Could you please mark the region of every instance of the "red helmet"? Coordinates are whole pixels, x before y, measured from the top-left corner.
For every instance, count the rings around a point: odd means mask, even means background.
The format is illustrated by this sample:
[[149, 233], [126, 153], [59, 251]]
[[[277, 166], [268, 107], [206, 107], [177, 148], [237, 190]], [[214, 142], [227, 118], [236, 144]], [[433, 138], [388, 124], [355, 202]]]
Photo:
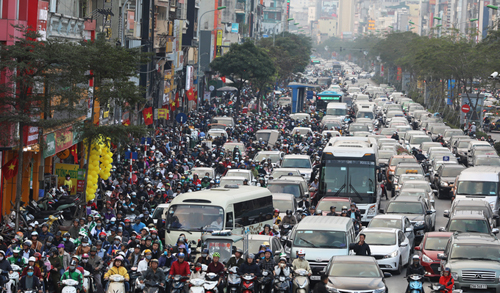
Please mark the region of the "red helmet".
[[280, 210], [276, 208], [274, 211], [274, 213], [279, 213], [280, 211]]
[[140, 235], [138, 235], [137, 234], [136, 239], [142, 239]]
[[39, 260], [41, 259], [41, 254], [38, 252], [37, 251], [34, 255], [35, 259], [36, 257], [38, 261]]
[[125, 219], [124, 221], [125, 223], [130, 222], [131, 222], [130, 219]]
[[108, 235], [104, 232], [100, 232], [99, 235], [100, 236], [106, 236]]

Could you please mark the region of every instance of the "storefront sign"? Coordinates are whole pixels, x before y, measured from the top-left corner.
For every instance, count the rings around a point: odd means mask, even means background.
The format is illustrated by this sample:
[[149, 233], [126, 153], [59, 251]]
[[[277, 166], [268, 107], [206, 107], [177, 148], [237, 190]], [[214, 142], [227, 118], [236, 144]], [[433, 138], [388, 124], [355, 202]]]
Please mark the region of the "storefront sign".
[[44, 136], [45, 145], [44, 150], [44, 158], [55, 155], [57, 153], [69, 148], [80, 141], [80, 137], [72, 125], [68, 127], [64, 128], [48, 134]]
[[63, 186], [66, 179], [66, 175], [69, 175], [72, 183], [72, 187], [69, 194], [73, 195], [76, 194], [78, 185], [82, 185], [82, 189], [78, 191], [83, 191], [83, 183], [78, 181], [83, 181], [78, 179], [83, 177], [78, 175], [81, 173], [82, 174], [86, 173], [84, 169], [79, 169], [79, 164], [63, 164], [57, 163], [59, 164], [55, 164], [55, 173], [58, 177], [58, 181], [57, 185], [58, 187]]

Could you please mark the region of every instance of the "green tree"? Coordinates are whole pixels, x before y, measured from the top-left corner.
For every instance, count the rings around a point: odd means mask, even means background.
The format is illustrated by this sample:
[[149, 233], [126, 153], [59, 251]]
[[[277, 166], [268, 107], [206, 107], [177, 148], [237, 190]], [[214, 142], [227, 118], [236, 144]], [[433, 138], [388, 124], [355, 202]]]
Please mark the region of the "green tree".
[[214, 59], [210, 65], [213, 70], [218, 72], [222, 75], [231, 78], [234, 82], [234, 84], [238, 90], [237, 97], [236, 108], [239, 108], [240, 104], [240, 94], [243, 87], [247, 81], [263, 82], [270, 79], [275, 72], [275, 68], [269, 56], [264, 49], [257, 47], [250, 41], [247, 41], [241, 44], [232, 44], [228, 52], [222, 56]]

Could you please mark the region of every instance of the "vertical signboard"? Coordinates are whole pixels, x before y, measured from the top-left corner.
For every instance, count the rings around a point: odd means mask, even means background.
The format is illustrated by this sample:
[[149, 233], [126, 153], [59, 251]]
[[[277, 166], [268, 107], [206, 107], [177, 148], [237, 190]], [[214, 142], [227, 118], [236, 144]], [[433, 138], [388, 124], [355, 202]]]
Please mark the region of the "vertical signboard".
[[218, 57], [222, 56], [222, 45], [223, 31], [221, 30], [217, 30], [216, 49], [216, 57]]
[[174, 29], [175, 47], [174, 45], [175, 51], [174, 53], [175, 57], [175, 71], [179, 71], [183, 69], [183, 61], [182, 40], [182, 36], [183, 20], [176, 19], [175, 21], [174, 19]]

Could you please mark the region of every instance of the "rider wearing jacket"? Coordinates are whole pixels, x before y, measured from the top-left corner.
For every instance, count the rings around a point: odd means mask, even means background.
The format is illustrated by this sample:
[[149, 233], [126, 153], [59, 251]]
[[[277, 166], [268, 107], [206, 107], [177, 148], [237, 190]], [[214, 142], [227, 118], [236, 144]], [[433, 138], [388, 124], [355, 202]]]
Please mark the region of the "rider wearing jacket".
[[439, 280], [439, 284], [444, 285], [446, 289], [440, 292], [445, 293], [451, 293], [454, 285], [454, 280], [451, 276], [451, 272], [450, 268], [445, 268]]
[[407, 267], [406, 276], [408, 276], [414, 274], [425, 276], [425, 271], [424, 267], [420, 264], [420, 259], [418, 255], [414, 255], [412, 259], [413, 260], [412, 264]]
[[246, 274], [252, 274], [255, 276], [260, 276], [261, 272], [259, 267], [254, 261], [255, 257], [253, 253], [249, 253], [246, 261], [239, 267], [238, 272], [239, 276]]

